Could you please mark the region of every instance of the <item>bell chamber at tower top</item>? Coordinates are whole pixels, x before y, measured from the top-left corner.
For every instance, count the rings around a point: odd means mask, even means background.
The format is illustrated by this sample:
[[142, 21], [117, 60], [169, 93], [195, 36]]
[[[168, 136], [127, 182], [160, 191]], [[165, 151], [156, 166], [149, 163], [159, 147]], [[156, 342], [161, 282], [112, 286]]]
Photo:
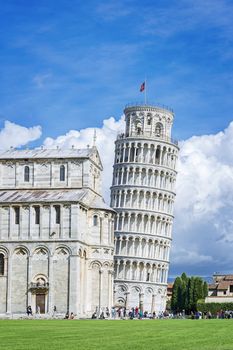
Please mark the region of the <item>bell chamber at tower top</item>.
[[159, 139], [166, 142], [173, 143], [177, 145], [177, 141], [171, 139], [171, 131], [174, 117], [174, 113], [169, 109], [157, 106], [145, 105], [140, 105], [138, 106], [127, 106], [124, 111], [126, 125], [125, 129], [125, 133], [118, 136], [118, 139], [126, 138], [140, 138]]

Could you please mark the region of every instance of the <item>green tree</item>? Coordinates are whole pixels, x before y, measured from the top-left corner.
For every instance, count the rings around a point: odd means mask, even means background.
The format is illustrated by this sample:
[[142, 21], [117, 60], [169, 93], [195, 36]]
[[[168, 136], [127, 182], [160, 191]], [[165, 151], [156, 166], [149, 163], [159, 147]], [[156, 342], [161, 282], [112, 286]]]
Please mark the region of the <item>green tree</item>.
[[180, 306], [181, 310], [185, 310], [186, 309], [187, 301], [187, 288], [189, 280], [189, 277], [183, 272], [181, 276], [182, 286], [181, 285], [182, 291], [182, 301]]
[[206, 298], [208, 295], [208, 285], [206, 281], [204, 281], [203, 286], [203, 298]]
[[189, 279], [185, 272], [183, 272], [181, 276], [182, 281], [183, 281], [187, 284]]
[[202, 284], [203, 284], [202, 279], [201, 279], [198, 277], [194, 277], [194, 281], [193, 296], [193, 300], [192, 304], [191, 311], [196, 311], [197, 307], [197, 301], [200, 299], [202, 299], [202, 295], [203, 291]]
[[180, 301], [181, 297], [181, 286], [182, 282], [180, 277], [177, 277], [174, 282], [173, 287], [173, 289], [171, 301], [171, 307], [173, 311], [178, 312], [179, 308]]
[[187, 294], [186, 305], [186, 310], [189, 314], [192, 311], [194, 302], [194, 287], [195, 281], [194, 277], [190, 277], [188, 282], [186, 296]]
[[204, 282], [202, 278], [193, 276], [189, 277], [183, 272], [181, 276], [176, 278], [173, 287], [173, 292], [171, 302], [171, 309], [175, 312], [181, 312], [182, 310], [186, 310], [186, 313], [195, 312], [197, 309], [197, 304], [198, 300], [203, 299], [208, 295], [208, 286], [206, 282]]

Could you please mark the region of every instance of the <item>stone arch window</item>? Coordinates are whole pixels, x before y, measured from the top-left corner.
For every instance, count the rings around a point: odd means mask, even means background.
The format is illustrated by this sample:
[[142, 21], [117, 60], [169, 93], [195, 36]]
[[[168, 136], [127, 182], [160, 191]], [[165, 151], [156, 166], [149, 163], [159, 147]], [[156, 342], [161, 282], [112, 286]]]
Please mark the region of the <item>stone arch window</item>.
[[0, 253], [0, 276], [3, 276], [4, 274], [4, 254]]
[[25, 166], [24, 169], [24, 182], [29, 182], [30, 174], [30, 170], [29, 166]]
[[56, 224], [60, 224], [60, 205], [56, 205], [54, 206], [55, 210], [55, 222]]
[[62, 165], [60, 167], [60, 181], [65, 181], [65, 167], [66, 166]]
[[40, 207], [38, 206], [34, 206], [35, 216], [35, 224], [39, 225], [40, 223]]
[[118, 149], [116, 153], [116, 163], [119, 163], [120, 161], [120, 150]]
[[140, 121], [139, 120], [136, 124], [136, 131], [137, 135], [140, 135], [142, 132], [142, 125]]
[[93, 226], [98, 226], [98, 217], [99, 216], [95, 215], [93, 217]]
[[18, 225], [20, 220], [20, 207], [14, 207], [14, 214], [15, 220], [15, 224]]
[[158, 146], [156, 150], [156, 160], [159, 161], [160, 157], [160, 147]]
[[162, 135], [163, 131], [163, 127], [162, 123], [156, 123], [155, 128], [155, 132], [156, 136], [160, 137]]

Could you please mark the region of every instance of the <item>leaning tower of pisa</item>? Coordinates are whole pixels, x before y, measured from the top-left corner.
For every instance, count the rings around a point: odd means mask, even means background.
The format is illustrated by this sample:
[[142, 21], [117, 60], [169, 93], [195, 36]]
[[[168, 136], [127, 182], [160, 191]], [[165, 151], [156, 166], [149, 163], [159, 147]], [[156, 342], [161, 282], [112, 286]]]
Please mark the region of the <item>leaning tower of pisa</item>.
[[126, 107], [124, 111], [126, 124], [125, 134], [119, 135], [115, 143], [115, 158], [113, 176], [113, 181], [111, 189], [111, 205], [117, 213], [115, 224], [115, 280], [114, 295], [115, 305], [124, 306], [128, 309], [138, 306], [144, 311], [153, 312], [159, 312], [165, 310], [167, 280], [169, 264], [169, 255], [172, 238], [173, 208], [175, 197], [176, 165], [178, 153], [178, 144], [170, 138], [174, 115], [170, 109], [151, 105], [133, 105]]

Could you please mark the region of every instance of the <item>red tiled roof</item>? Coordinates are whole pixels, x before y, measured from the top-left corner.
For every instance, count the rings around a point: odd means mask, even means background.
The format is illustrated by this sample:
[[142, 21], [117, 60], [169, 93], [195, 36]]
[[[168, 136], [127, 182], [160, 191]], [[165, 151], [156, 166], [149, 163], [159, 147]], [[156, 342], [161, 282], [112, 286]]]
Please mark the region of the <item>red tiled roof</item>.
[[217, 285], [215, 284], [209, 284], [208, 287], [209, 290], [213, 290], [214, 288], [214, 291], [217, 287]]
[[233, 275], [226, 275], [224, 278], [225, 281], [233, 281]]
[[227, 290], [231, 284], [230, 282], [224, 281], [222, 282], [220, 282], [217, 287], [218, 290]]

